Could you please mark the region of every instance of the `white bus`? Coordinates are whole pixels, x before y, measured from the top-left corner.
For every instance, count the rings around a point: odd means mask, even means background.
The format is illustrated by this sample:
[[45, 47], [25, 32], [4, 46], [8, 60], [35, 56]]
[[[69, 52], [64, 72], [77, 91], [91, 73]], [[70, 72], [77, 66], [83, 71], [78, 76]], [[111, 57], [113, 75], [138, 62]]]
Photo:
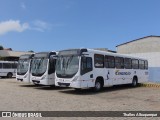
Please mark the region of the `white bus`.
[[36, 85], [40, 84], [41, 85], [45, 85], [54, 86], [55, 84], [55, 70], [56, 56], [56, 52], [40, 52], [35, 54], [32, 62], [31, 71], [31, 81]]
[[94, 88], [95, 91], [99, 91], [102, 87], [117, 85], [122, 84], [132, 84], [132, 86], [136, 86], [138, 82], [139, 83], [140, 83], [148, 81], [148, 64], [147, 60], [128, 56], [123, 55], [116, 53], [112, 53], [98, 50], [86, 49], [69, 49], [67, 50], [59, 51], [56, 64], [55, 85], [58, 86], [65, 86], [72, 87], [76, 89], [87, 88]]
[[17, 70], [16, 77], [17, 81], [30, 82], [30, 74], [31, 64], [34, 54], [24, 54], [26, 55], [21, 55], [18, 62]]
[[17, 62], [15, 61], [0, 61], [0, 77], [4, 78], [8, 77], [6, 78], [11, 78], [16, 76]]

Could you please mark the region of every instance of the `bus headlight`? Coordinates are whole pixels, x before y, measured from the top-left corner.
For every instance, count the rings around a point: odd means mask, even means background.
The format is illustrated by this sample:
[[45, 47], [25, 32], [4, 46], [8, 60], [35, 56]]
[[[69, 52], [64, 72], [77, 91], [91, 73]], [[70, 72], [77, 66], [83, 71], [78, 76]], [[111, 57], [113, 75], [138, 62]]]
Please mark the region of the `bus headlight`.
[[24, 78], [27, 78], [28, 76], [29, 75], [25, 75]]
[[46, 78], [46, 75], [45, 75], [40, 79], [42, 80]]
[[77, 81], [78, 80], [78, 76], [75, 76], [73, 80], [71, 81]]

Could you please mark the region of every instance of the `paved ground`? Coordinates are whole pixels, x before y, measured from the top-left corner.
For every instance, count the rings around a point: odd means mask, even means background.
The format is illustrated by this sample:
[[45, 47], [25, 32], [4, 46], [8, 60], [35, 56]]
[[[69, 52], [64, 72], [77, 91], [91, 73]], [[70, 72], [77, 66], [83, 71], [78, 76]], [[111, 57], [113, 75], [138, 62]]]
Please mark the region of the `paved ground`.
[[[108, 88], [104, 88], [101, 92], [97, 93], [95, 93], [91, 90], [82, 90], [81, 92], [77, 92], [73, 89], [69, 88], [52, 88], [44, 86], [37, 86], [29, 84], [16, 81], [14, 77], [13, 79], [0, 79], [0, 110], [3, 111], [151, 111], [149, 110], [156, 111], [160, 111], [160, 88], [154, 88], [140, 87], [132, 88], [129, 86], [119, 86]], [[120, 119], [129, 119], [127, 118], [117, 118]], [[71, 118], [74, 119], [81, 119], [79, 118]], [[135, 119], [136, 120], [138, 118], [132, 118], [133, 120]], [[99, 119], [97, 118], [93, 118], [97, 120]], [[86, 118], [89, 119], [94, 119], [92, 118]], [[85, 118], [80, 118], [83, 119], [87, 119]], [[100, 118], [103, 119], [107, 119], [105, 118]], [[108, 118], [111, 119], [115, 119], [113, 118]], [[50, 119], [52, 118], [48, 118], [46, 119]], [[62, 118], [60, 119], [64, 119], [66, 118]], [[150, 119], [152, 118], [148, 118], [146, 119]]]

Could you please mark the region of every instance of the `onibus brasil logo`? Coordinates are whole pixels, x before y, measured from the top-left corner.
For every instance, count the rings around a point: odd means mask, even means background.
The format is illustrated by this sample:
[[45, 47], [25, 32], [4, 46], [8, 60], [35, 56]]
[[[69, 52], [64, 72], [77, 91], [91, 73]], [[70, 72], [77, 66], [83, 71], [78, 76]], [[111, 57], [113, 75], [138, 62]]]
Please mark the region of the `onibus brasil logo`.
[[2, 117], [42, 117], [42, 114], [39, 112], [2, 112]]

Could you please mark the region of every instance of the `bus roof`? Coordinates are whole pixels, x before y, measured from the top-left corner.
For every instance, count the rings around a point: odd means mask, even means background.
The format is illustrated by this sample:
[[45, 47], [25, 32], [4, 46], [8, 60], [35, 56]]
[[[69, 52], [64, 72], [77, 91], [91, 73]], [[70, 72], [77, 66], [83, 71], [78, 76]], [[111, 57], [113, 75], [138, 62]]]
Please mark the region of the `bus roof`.
[[28, 59], [33, 58], [34, 54], [35, 53], [31, 54], [27, 54], [21, 55], [19, 59]]
[[92, 49], [87, 49], [88, 52], [90, 52], [94, 53], [92, 52], [106, 55], [112, 55], [110, 56], [119, 57], [130, 58], [134, 59], [132, 58], [137, 59], [148, 60], [143, 58], [132, 56], [134, 55], [125, 54], [115, 53], [104, 51]]
[[19, 63], [16, 61], [0, 61], [0, 63]]
[[35, 53], [34, 58], [41, 58], [42, 57], [47, 58], [51, 55], [57, 55], [57, 52], [51, 51], [49, 52], [41, 52]]
[[[131, 59], [135, 58], [133, 59], [139, 59], [146, 60], [146, 59], [138, 57], [134, 57], [133, 55], [127, 55], [129, 54], [125, 55], [127, 54], [122, 54], [110, 52], [99, 50], [92, 49], [86, 48], [82, 48], [84, 49], [68, 49], [59, 51], [59, 55], [63, 55], [61, 54], [67, 55], [68, 53], [68, 55], [72, 54], [76, 54], [80, 55], [82, 51], [82, 55], [84, 52], [94, 53], [99, 54], [108, 55], [116, 57], [133, 58]], [[75, 52], [72, 52], [73, 51]]]

